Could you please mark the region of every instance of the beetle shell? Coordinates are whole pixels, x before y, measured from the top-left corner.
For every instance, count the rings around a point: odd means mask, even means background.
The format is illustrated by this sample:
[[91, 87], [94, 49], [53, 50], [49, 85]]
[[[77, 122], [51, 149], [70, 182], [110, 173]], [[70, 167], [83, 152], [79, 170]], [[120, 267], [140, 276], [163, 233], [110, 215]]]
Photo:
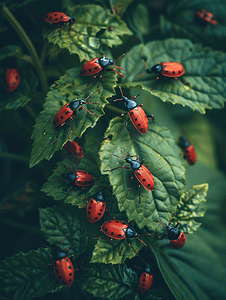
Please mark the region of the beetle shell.
[[190, 147], [184, 148], [184, 157], [190, 165], [192, 165], [196, 162], [197, 156], [194, 148], [193, 145], [188, 146]]
[[124, 240], [126, 236], [126, 234], [125, 232], [129, 226], [128, 224], [122, 221], [116, 220], [110, 220], [105, 222], [104, 222], [101, 227], [101, 231], [105, 234], [111, 238], [119, 240]]
[[148, 129], [148, 119], [142, 107], [138, 106], [133, 109], [129, 111], [128, 112], [130, 118], [133, 124], [138, 131], [143, 134], [146, 134]]
[[100, 220], [104, 214], [106, 209], [106, 203], [103, 201], [97, 201], [96, 199], [92, 198], [88, 203], [86, 209], [86, 215], [90, 223], [94, 223]]
[[69, 141], [62, 147], [69, 153], [71, 153], [75, 155], [76, 157], [81, 158], [84, 156], [82, 147], [76, 142], [74, 141]]
[[68, 107], [69, 103], [66, 103], [57, 113], [54, 118], [53, 122], [53, 126], [56, 127], [63, 124], [66, 121], [74, 114], [76, 114], [76, 112], [72, 110]]
[[140, 289], [141, 293], [147, 292], [150, 288], [152, 286], [153, 280], [153, 275], [148, 274], [150, 273], [145, 272], [141, 275], [140, 280]]
[[6, 91], [11, 92], [13, 92], [18, 86], [20, 82], [20, 74], [19, 70], [15, 68], [13, 69], [8, 68], [5, 70], [5, 74], [3, 80], [3, 85]]
[[68, 22], [70, 19], [71, 21], [71, 17], [67, 16], [65, 13], [61, 12], [51, 12], [47, 14], [46, 14], [44, 18], [42, 19], [45, 21], [49, 23], [55, 23], [64, 22]]
[[163, 62], [159, 65], [164, 66], [164, 67], [161, 72], [161, 74], [167, 77], [178, 77], [182, 76], [185, 72], [184, 68], [183, 67], [180, 63], [174, 62]]
[[71, 286], [72, 282], [73, 284], [74, 274], [74, 268], [72, 263], [70, 259], [67, 256], [63, 258], [64, 259], [54, 261], [53, 266], [54, 272], [57, 279], [61, 284], [67, 287]]
[[92, 185], [94, 183], [94, 179], [92, 175], [91, 176], [88, 172], [81, 170], [76, 170], [75, 173], [78, 177], [79, 178], [75, 179], [75, 185], [83, 187], [86, 187]]
[[141, 165], [141, 167], [137, 170], [134, 173], [138, 181], [147, 189], [151, 191], [155, 190], [154, 189], [154, 180], [153, 176], [149, 170], [143, 165]]
[[89, 61], [81, 68], [80, 75], [83, 76], [88, 76], [93, 75], [99, 73], [102, 69], [102, 67], [100, 66], [98, 58], [94, 58], [94, 59]]
[[179, 249], [183, 247], [186, 241], [186, 237], [184, 233], [182, 231], [179, 236], [176, 240], [171, 240], [168, 246], [169, 247], [176, 248], [174, 249]]

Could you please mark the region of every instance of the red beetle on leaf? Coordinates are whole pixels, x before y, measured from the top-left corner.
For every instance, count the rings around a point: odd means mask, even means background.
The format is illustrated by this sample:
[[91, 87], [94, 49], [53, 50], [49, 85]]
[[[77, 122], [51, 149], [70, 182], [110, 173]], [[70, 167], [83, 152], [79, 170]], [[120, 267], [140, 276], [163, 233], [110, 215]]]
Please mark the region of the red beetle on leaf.
[[69, 32], [71, 36], [71, 28], [73, 25], [75, 21], [75, 19], [74, 18], [69, 16], [62, 12], [51, 12], [47, 14], [46, 14], [43, 20], [49, 23], [58, 23], [62, 26], [61, 27], [58, 31], [58, 32], [62, 30], [68, 22], [70, 25]]
[[[112, 171], [120, 168], [129, 169], [131, 168], [134, 172], [135, 177], [136, 177], [140, 184], [138, 185], [139, 187], [139, 196], [140, 202], [141, 204], [140, 185], [141, 183], [147, 190], [152, 191], [154, 190], [154, 180], [153, 176], [149, 170], [143, 165], [143, 159], [140, 163], [139, 160], [139, 156], [135, 156], [136, 158], [136, 160], [131, 159], [133, 156], [125, 155], [121, 149], [119, 149], [125, 157], [125, 159], [122, 158], [114, 154], [111, 155], [118, 157], [120, 159], [124, 160], [131, 165], [129, 166], [131, 167], [122, 166], [107, 170], [104, 170], [105, 172], [110, 171]], [[134, 176], [132, 175], [130, 179], [130, 184], [128, 190], [127, 195], [128, 197], [129, 191], [130, 193], [131, 182]]]
[[76, 142], [74, 141], [67, 141], [69, 142], [65, 143], [63, 147], [68, 153], [64, 155], [71, 154], [76, 157], [78, 158], [82, 158], [84, 156], [82, 147]]
[[[94, 76], [92, 80], [88, 83], [86, 87], [83, 91], [84, 92], [91, 82], [97, 77], [95, 74], [99, 73], [103, 69], [110, 65], [114, 65], [116, 68], [125, 70], [121, 67], [115, 65], [115, 62], [119, 59], [126, 54], [122, 54], [118, 59], [114, 60], [106, 58], [104, 54], [103, 57], [99, 58], [93, 58], [95, 59], [88, 61], [89, 60], [84, 60], [87, 62], [82, 68], [80, 72], [80, 75], [83, 76], [87, 76], [94, 75]], [[119, 75], [123, 77], [125, 76], [114, 68], [110, 68], [112, 69], [107, 69], [107, 71], [114, 71]], [[99, 83], [98, 84], [97, 88], [99, 93], [101, 93], [99, 89], [99, 85], [102, 78], [102, 75], [100, 75]]]
[[151, 275], [151, 268], [149, 264], [146, 264], [145, 270], [142, 274], [140, 278], [140, 286], [139, 284], [140, 290], [142, 294], [146, 292], [151, 288], [153, 281], [153, 275]]
[[[158, 74], [163, 76], [172, 78], [178, 80], [184, 84], [189, 84], [188, 82], [184, 82], [176, 78], [182, 76], [185, 72], [184, 68], [183, 67], [180, 63], [176, 62], [162, 62], [159, 64], [154, 65], [150, 70], [147, 66], [147, 65], [143, 59], [143, 62], [146, 68], [146, 71], [142, 74], [135, 76], [138, 77], [142, 76], [146, 74], [151, 74], [153, 73]], [[152, 90], [154, 90], [156, 83], [160, 78], [160, 76], [158, 76], [152, 88]]]
[[14, 92], [12, 91], [16, 90], [19, 85], [20, 81], [20, 74], [19, 70], [15, 68], [13, 69], [7, 68], [5, 71], [4, 77], [3, 80], [3, 85], [6, 91], [9, 92]]
[[196, 162], [197, 156], [193, 145], [189, 143], [190, 142], [183, 137], [180, 137], [181, 147], [183, 148], [184, 152], [184, 157], [190, 165], [192, 165]]
[[[125, 124], [126, 128], [128, 131], [130, 135], [131, 140], [132, 138], [131, 134], [127, 126], [128, 124], [129, 119], [130, 119], [136, 129], [142, 134], [146, 134], [148, 129], [148, 117], [150, 117], [154, 122], [154, 116], [152, 115], [146, 115], [142, 107], [143, 105], [144, 104], [140, 104], [138, 107], [138, 103], [134, 100], [140, 95], [135, 96], [131, 99], [128, 99], [130, 98], [124, 96], [122, 90], [120, 86], [119, 87], [122, 97], [122, 99], [115, 99], [114, 102], [116, 101], [123, 100], [125, 106], [128, 111], [129, 117]], [[121, 114], [121, 116], [124, 116], [126, 114]]]

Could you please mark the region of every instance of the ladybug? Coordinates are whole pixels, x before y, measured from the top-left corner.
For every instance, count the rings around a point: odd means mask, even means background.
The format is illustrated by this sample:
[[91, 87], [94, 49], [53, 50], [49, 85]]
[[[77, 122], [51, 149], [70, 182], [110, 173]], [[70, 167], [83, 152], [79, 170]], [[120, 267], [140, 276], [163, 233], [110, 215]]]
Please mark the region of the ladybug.
[[198, 17], [199, 18], [202, 20], [204, 20], [204, 21], [212, 24], [215, 25], [219, 22], [213, 18], [215, 18], [215, 17], [213, 13], [209, 12], [204, 9], [200, 10], [202, 11], [197, 11], [196, 14]]
[[6, 91], [9, 92], [13, 92], [18, 86], [20, 82], [20, 73], [18, 69], [14, 68], [12, 69], [8, 68], [5, 70], [5, 74], [3, 80], [3, 85]]
[[51, 12], [47, 14], [46, 14], [43, 20], [49, 23], [58, 23], [62, 26], [61, 27], [58, 31], [58, 32], [62, 30], [68, 22], [70, 25], [69, 32], [71, 36], [71, 28], [73, 25], [75, 21], [75, 19], [74, 18], [69, 16], [62, 12]]
[[84, 100], [76, 100], [69, 103], [66, 103], [57, 113], [54, 118], [53, 122], [53, 126], [55, 127], [59, 127], [59, 129], [56, 138], [51, 144], [55, 143], [58, 138], [59, 133], [60, 129], [68, 123], [68, 120], [70, 120], [71, 128], [71, 132], [69, 136], [69, 140], [71, 136], [73, 131], [72, 120], [74, 119], [77, 112], [78, 107], [81, 106], [79, 109], [80, 112], [83, 109], [84, 109], [89, 113], [94, 116], [98, 117], [97, 115], [91, 112], [84, 107], [83, 106], [83, 104], [101, 104], [99, 103], [90, 103], [86, 101], [93, 93], [92, 93]]
[[[99, 58], [95, 58], [89, 61], [87, 60], [84, 61], [87, 62], [82, 68], [80, 72], [80, 75], [83, 76], [87, 76], [94, 75], [94, 77], [93, 78], [87, 85], [83, 91], [84, 92], [91, 82], [97, 77], [95, 74], [99, 73], [100, 71], [110, 65], [114, 65], [116, 68], [125, 70], [121, 67], [115, 65], [115, 62], [119, 59], [126, 54], [122, 54], [118, 59], [114, 60], [106, 58], [104, 54], [103, 57]], [[116, 70], [115, 68], [110, 68], [112, 69], [107, 69], [107, 71], [114, 71], [121, 76], [124, 77], [124, 75]], [[99, 89], [99, 86], [102, 76], [101, 74], [100, 77], [99, 82], [97, 88], [99, 93], [101, 93]]]
[[151, 270], [150, 265], [147, 264], [145, 268], [145, 270], [142, 274], [140, 278], [140, 287], [139, 285], [141, 293], [145, 293], [146, 292], [151, 288], [153, 281], [153, 275], [149, 274], [151, 273]]
[[[140, 236], [133, 227], [126, 223], [122, 221], [113, 219], [115, 220], [109, 220], [103, 223], [101, 227], [101, 231], [109, 237], [112, 238], [109, 240], [115, 240], [113, 239], [120, 240], [125, 240], [126, 237], [129, 240], [136, 238], [137, 239], [144, 245], [147, 246], [139, 237]], [[128, 242], [128, 245], [133, 249], [136, 254], [138, 254], [138, 250], [137, 252]], [[123, 242], [121, 246], [120, 255], [121, 255], [124, 242]], [[101, 237], [97, 238], [94, 239], [104, 239]], [[150, 233], [146, 233], [145, 235], [151, 235]]]
[[196, 161], [197, 158], [195, 150], [193, 145], [190, 144], [184, 137], [180, 137], [181, 145], [182, 149], [183, 147], [184, 153], [184, 157], [187, 161], [189, 165], [193, 165]]
[[101, 190], [93, 196], [93, 197], [88, 203], [86, 209], [86, 215], [90, 223], [94, 223], [100, 220], [104, 214], [106, 209], [105, 196], [105, 192], [102, 190]]
[[84, 156], [82, 147], [76, 142], [74, 141], [68, 141], [68, 142], [64, 144], [63, 148], [69, 153], [67, 154], [71, 154], [78, 158], [82, 158]]
[[69, 250], [69, 248], [68, 247], [64, 253], [61, 249], [62, 248], [60, 248], [65, 238], [64, 238], [61, 243], [59, 247], [56, 246], [52, 248], [54, 262], [53, 263], [53, 267], [56, 278], [61, 284], [67, 287], [69, 287], [72, 285], [74, 278], [74, 269], [71, 259], [73, 256], [73, 254], [70, 258], [66, 256]]
[[[129, 119], [130, 119], [135, 127], [140, 133], [145, 134], [147, 133], [148, 127], [148, 117], [152, 117], [152, 121], [154, 121], [154, 117], [153, 115], [149, 115], [147, 116], [142, 108], [143, 104], [140, 104], [138, 107], [138, 103], [135, 100], [139, 95], [133, 97], [132, 100], [124, 96], [122, 90], [120, 86], [119, 87], [122, 97], [122, 99], [115, 99], [114, 102], [119, 100], [123, 100], [125, 106], [128, 111], [129, 117], [125, 124], [127, 130], [129, 131], [130, 136], [131, 140], [132, 138], [131, 134], [127, 126], [128, 124]], [[122, 118], [125, 114], [121, 114]]]
[[[170, 241], [170, 242], [167, 247], [167, 248], [171, 247], [177, 249], [182, 248], [184, 245], [186, 241], [186, 237], [185, 234], [178, 229], [177, 228], [180, 223], [179, 221], [175, 227], [174, 227], [171, 225], [170, 224], [171, 217], [168, 223], [168, 226], [163, 225], [159, 220], [160, 225], [161, 224], [165, 227], [168, 233], [168, 238]], [[159, 237], [162, 238], [167, 235], [163, 235], [165, 236]]]
[[[183, 67], [180, 63], [176, 62], [163, 62], [159, 64], [154, 65], [151, 69], [148, 68], [144, 60], [143, 61], [143, 62], [146, 68], [146, 71], [142, 74], [135, 76], [138, 77], [142, 76], [148, 73], [149, 74], [155, 73], [156, 74], [162, 75], [166, 77], [170, 77], [178, 80], [184, 84], [190, 84], [188, 83], [183, 82], [176, 77], [178, 77], [182, 76], [185, 72], [184, 68]], [[161, 77], [157, 77], [153, 87], [152, 90], [154, 90], [157, 80]]]
[[[152, 191], [154, 190], [154, 180], [153, 176], [149, 170], [143, 165], [143, 159], [140, 163], [139, 160], [139, 156], [136, 156], [136, 160], [131, 159], [131, 156], [127, 155], [125, 155], [121, 149], [119, 149], [125, 157], [125, 159], [122, 158], [116, 155], [112, 154], [113, 155], [125, 161], [130, 164], [130, 168], [125, 166], [122, 166], [118, 167], [108, 170], [103, 170], [106, 171], [112, 171], [120, 168], [129, 169], [131, 168], [134, 172], [135, 177], [136, 177], [140, 184], [139, 185], [139, 196], [140, 202], [141, 204], [140, 185], [141, 183], [147, 190]], [[130, 179], [130, 183], [129, 188], [127, 193], [127, 197], [130, 191], [131, 182], [134, 176], [132, 175]]]

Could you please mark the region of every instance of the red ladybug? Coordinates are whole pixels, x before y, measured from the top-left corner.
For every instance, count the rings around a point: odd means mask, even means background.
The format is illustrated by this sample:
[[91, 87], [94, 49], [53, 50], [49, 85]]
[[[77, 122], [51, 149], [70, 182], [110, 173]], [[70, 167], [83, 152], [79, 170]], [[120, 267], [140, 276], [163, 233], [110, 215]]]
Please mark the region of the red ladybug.
[[140, 278], [140, 287], [139, 285], [141, 293], [145, 293], [146, 292], [151, 288], [153, 281], [153, 275], [150, 275], [151, 271], [150, 265], [147, 264], [145, 268], [145, 272], [143, 272]]
[[72, 282], [73, 284], [74, 276], [74, 269], [71, 259], [73, 256], [73, 255], [69, 258], [67, 255], [69, 248], [66, 249], [65, 254], [60, 248], [61, 246], [64, 240], [65, 239], [63, 239], [59, 247], [56, 246], [52, 248], [53, 250], [53, 260], [54, 258], [53, 266], [54, 272], [57, 280], [63, 285], [67, 287], [71, 286]]
[[[76, 100], [69, 103], [66, 103], [57, 113], [54, 118], [53, 122], [53, 126], [55, 127], [59, 127], [59, 129], [56, 138], [51, 144], [55, 143], [55, 142], [58, 138], [58, 136], [60, 129], [68, 123], [68, 120], [70, 120], [71, 128], [71, 132], [69, 136], [69, 140], [71, 136], [73, 131], [72, 120], [74, 119], [77, 112], [78, 107], [79, 109], [80, 112], [83, 108], [84, 109], [92, 115], [98, 117], [97, 115], [91, 112], [81, 105], [86, 104], [101, 104], [99, 103], [90, 103], [86, 101], [93, 93], [92, 93], [84, 100]], [[79, 108], [79, 105], [80, 106], [82, 107]]]
[[[180, 63], [174, 62], [163, 62], [159, 64], [154, 65], [151, 69], [148, 68], [144, 60], [143, 61], [144, 64], [146, 68], [146, 72], [136, 76], [137, 77], [142, 76], [148, 73], [149, 74], [155, 73], [156, 74], [162, 75], [166, 77], [170, 77], [178, 80], [184, 84], [190, 84], [188, 83], [183, 82], [176, 77], [178, 77], [182, 76], [185, 72], [184, 68], [183, 67]], [[153, 87], [152, 90], [154, 90], [157, 80], [161, 77], [157, 77]]]
[[[87, 62], [82, 68], [80, 72], [80, 75], [83, 76], [87, 76], [94, 75], [94, 76], [92, 80], [88, 83], [86, 87], [83, 91], [84, 92], [91, 82], [97, 77], [95, 74], [99, 73], [100, 71], [110, 65], [113, 65], [118, 68], [124, 70], [123, 68], [115, 65], [115, 62], [122, 57], [124, 54], [118, 58], [118, 59], [114, 60], [106, 58], [104, 54], [103, 57], [99, 58], [95, 58], [89, 61], [88, 60], [84, 60]], [[107, 71], [114, 71], [121, 76], [124, 77], [124, 75], [116, 70], [115, 68], [110, 68], [112, 69], [107, 69]], [[101, 93], [99, 89], [99, 86], [102, 76], [101, 74], [100, 77], [99, 82], [97, 88], [99, 93]]]
[[[154, 118], [154, 116], [153, 115], [149, 115], [147, 116], [142, 108], [143, 104], [140, 104], [138, 107], [138, 103], [135, 100], [139, 95], [133, 97], [132, 100], [124, 96], [122, 90], [120, 86], [119, 87], [122, 97], [122, 99], [115, 99], [114, 102], [119, 100], [123, 100], [125, 106], [128, 111], [129, 117], [125, 124], [127, 130], [129, 131], [130, 136], [131, 140], [132, 138], [131, 134], [127, 126], [128, 124], [129, 119], [130, 119], [135, 127], [140, 133], [145, 134], [147, 133], [148, 127], [148, 117], [151, 117], [153, 122]], [[121, 116], [124, 116], [126, 114], [121, 114]]]
[[215, 25], [219, 22], [213, 18], [215, 18], [214, 14], [211, 14], [213, 13], [207, 11], [204, 9], [200, 10], [202, 11], [197, 11], [196, 14], [199, 18], [214, 25]]
[[5, 74], [3, 80], [3, 85], [6, 91], [11, 92], [13, 92], [18, 86], [20, 82], [20, 74], [19, 70], [15, 68], [13, 69], [8, 68], [5, 70]]
[[[168, 223], [168, 226], [163, 225], [159, 220], [160, 225], [161, 224], [165, 227], [168, 233], [168, 238], [170, 241], [170, 242], [167, 247], [167, 248], [171, 247], [177, 249], [182, 248], [184, 245], [186, 241], [186, 237], [185, 234], [178, 229], [177, 230], [177, 226], [181, 223], [179, 221], [175, 227], [171, 227], [173, 226], [171, 225], [170, 224], [171, 217]], [[165, 235], [160, 238], [162, 238], [167, 235]]]
[[47, 14], [46, 14], [43, 20], [49, 23], [58, 23], [62, 26], [61, 27], [58, 31], [58, 32], [62, 30], [68, 22], [70, 25], [69, 32], [71, 36], [71, 28], [73, 25], [75, 21], [76, 20], [72, 17], [66, 15], [65, 13], [61, 12], [51, 12]]
[[[149, 170], [143, 165], [143, 159], [142, 162], [138, 162], [139, 156], [136, 156], [136, 160], [132, 160], [130, 156], [128, 155], [126, 156], [121, 149], [119, 149], [126, 158], [124, 159], [116, 155], [112, 154], [113, 155], [125, 161], [130, 164], [130, 168], [125, 166], [122, 166], [114, 168], [109, 170], [104, 170], [107, 171], [112, 171], [120, 168], [129, 169], [131, 168], [134, 172], [134, 174], [138, 181], [140, 182], [139, 187], [139, 196], [140, 202], [141, 204], [140, 185], [141, 183], [147, 190], [152, 191], [154, 190], [154, 180], [153, 176]], [[127, 197], [130, 191], [131, 182], [134, 176], [132, 174], [130, 181], [129, 190], [128, 188]]]
[[68, 141], [68, 142], [64, 144], [63, 148], [69, 153], [67, 154], [71, 154], [78, 158], [82, 158], [84, 156], [82, 147], [76, 142], [74, 141]]
[[101, 190], [93, 196], [93, 197], [88, 203], [86, 209], [86, 215], [89, 221], [89, 222], [94, 223], [100, 220], [104, 214], [106, 209], [105, 196], [105, 192], [102, 190]]
[[193, 146], [193, 145], [190, 144], [184, 137], [180, 137], [181, 145], [182, 149], [183, 147], [184, 153], [184, 157], [190, 165], [193, 165], [196, 161], [197, 158], [195, 150]]
[[[109, 220], [103, 223], [101, 227], [101, 231], [109, 237], [112, 238], [109, 240], [115, 240], [113, 239], [120, 240], [125, 240], [126, 237], [129, 240], [136, 238], [137, 239], [146, 246], [148, 246], [138, 237], [140, 236], [133, 227], [126, 223], [122, 221], [113, 219], [115, 220]], [[128, 244], [134, 251], [137, 255], [138, 252], [128, 243]], [[124, 242], [123, 242], [121, 246], [120, 255], [121, 255]], [[151, 235], [150, 233], [146, 233], [145, 235]], [[100, 238], [94, 238], [97, 239], [102, 239], [102, 237], [98, 237]]]

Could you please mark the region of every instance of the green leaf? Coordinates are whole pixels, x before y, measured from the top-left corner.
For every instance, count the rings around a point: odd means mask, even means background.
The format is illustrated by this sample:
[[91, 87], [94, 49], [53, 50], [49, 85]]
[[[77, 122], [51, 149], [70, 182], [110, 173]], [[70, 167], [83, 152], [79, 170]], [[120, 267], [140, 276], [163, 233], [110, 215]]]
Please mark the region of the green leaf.
[[[175, 38], [187, 38], [194, 42], [201, 42], [204, 44], [209, 45], [218, 49], [226, 50], [225, 45], [224, 35], [226, 28], [226, 23], [225, 19], [224, 12], [226, 8], [226, 4], [224, 1], [218, 0], [213, 1], [209, 0], [183, 0], [179, 1], [175, 1], [168, 5], [165, 14], [161, 16], [160, 20], [160, 24], [161, 32], [166, 38], [171, 36]], [[202, 22], [196, 15], [196, 11], [201, 11], [202, 8], [214, 14], [215, 18], [219, 23], [214, 26], [207, 22]]]
[[[100, 239], [95, 246], [93, 253], [92, 258], [90, 262], [93, 263], [117, 264], [122, 264], [127, 258], [130, 259], [137, 255], [135, 254], [134, 250], [128, 245], [127, 239], [123, 240], [111, 240], [113, 241], [108, 240]], [[134, 247], [136, 251], [139, 251], [143, 246], [142, 242], [135, 240], [129, 241], [130, 242], [132, 247]], [[123, 243], [123, 248], [122, 246]], [[121, 251], [121, 255], [120, 254]]]
[[135, 272], [127, 268], [126, 264], [120, 265], [116, 265], [94, 264], [90, 270], [85, 278], [85, 282], [82, 284], [82, 288], [90, 293], [92, 293], [94, 297], [98, 296], [99, 297], [110, 299], [119, 299], [128, 294], [133, 292], [134, 288], [137, 284], [137, 276]]
[[[206, 109], [220, 108], [224, 108], [226, 85], [226, 54], [219, 51], [213, 51], [209, 48], [203, 48], [201, 44], [192, 44], [189, 40], [181, 39], [169, 39], [162, 41], [156, 41], [150, 42], [145, 45], [141, 44], [133, 47], [127, 54], [120, 65], [126, 69], [126, 73], [125, 77], [122, 81], [122, 87], [137, 88], [142, 88], [159, 98], [164, 102], [168, 101], [174, 104], [178, 103], [184, 106], [187, 106], [204, 114]], [[136, 77], [138, 75], [145, 72], [145, 67], [141, 61], [145, 59], [148, 68], [152, 68], [155, 64], [163, 62], [180, 62], [183, 66], [185, 70], [185, 74], [180, 79], [191, 84], [186, 85], [177, 80], [163, 76], [158, 80], [153, 91], [152, 89], [158, 74], [145, 74], [144, 76]]]
[[64, 203], [70, 203], [73, 205], [80, 205], [81, 200], [85, 200], [87, 196], [88, 187], [83, 189], [80, 187], [76, 186], [73, 188], [71, 188], [71, 184], [65, 179], [61, 178], [61, 174], [68, 173], [77, 169], [86, 171], [93, 176], [96, 181], [100, 175], [99, 170], [96, 165], [93, 161], [86, 158], [83, 158], [79, 164], [79, 168], [75, 166], [73, 161], [69, 160], [70, 161], [63, 161], [57, 164], [57, 168], [61, 173], [60, 175], [57, 170], [54, 170], [53, 174], [48, 178], [48, 182], [45, 183], [42, 188], [41, 191], [45, 192], [48, 196], [53, 196], [55, 200], [64, 200]]
[[149, 245], [154, 254], [161, 272], [166, 282], [174, 296], [177, 300], [187, 299], [192, 300], [200, 299], [204, 300], [219, 299], [224, 299], [226, 292], [226, 284], [225, 269], [226, 263], [224, 255], [226, 244], [225, 208], [226, 183], [224, 175], [212, 168], [200, 164], [195, 169], [189, 167], [187, 177], [189, 185], [198, 184], [203, 181], [209, 182], [210, 186], [207, 197], [208, 209], [202, 221], [202, 225], [196, 233], [187, 236], [187, 241], [183, 248], [179, 249], [166, 249], [168, 243], [168, 239], [149, 244]]
[[[185, 170], [182, 164], [178, 148], [173, 137], [165, 126], [157, 122], [150, 122], [148, 132], [144, 135], [137, 132], [133, 125], [129, 122], [129, 129], [132, 135], [132, 141], [124, 125], [125, 119], [117, 117], [110, 121], [109, 127], [106, 132], [105, 136], [112, 135], [112, 140], [105, 140], [100, 151], [101, 167], [102, 174], [108, 174], [110, 182], [113, 187], [113, 192], [117, 198], [120, 211], [126, 211], [127, 216], [129, 221], [135, 220], [140, 229], [146, 225], [151, 231], [160, 226], [158, 220], [165, 218], [168, 220], [171, 214], [175, 210], [180, 198], [181, 191], [185, 185]], [[106, 172], [106, 170], [110, 170], [116, 167], [125, 166], [125, 162], [116, 157], [111, 155], [112, 153], [119, 156], [123, 156], [119, 148], [127, 155], [138, 155], [141, 160], [145, 159], [144, 165], [148, 168], [154, 177], [155, 185], [153, 192], [146, 190], [142, 185], [140, 189], [141, 197], [141, 204], [139, 200], [139, 190], [136, 178], [133, 179], [128, 197], [127, 193], [130, 183], [130, 179], [133, 174], [132, 170], [119, 169]]]
[[62, 245], [65, 249], [70, 247], [74, 247], [72, 252], [77, 255], [82, 253], [86, 250], [87, 240], [87, 224], [85, 218], [82, 218], [82, 216], [75, 207], [68, 206], [64, 205], [63, 207], [58, 207], [54, 206], [53, 208], [39, 209], [41, 230], [48, 241], [52, 244], [60, 245], [63, 238], [65, 237]]
[[24, 70], [20, 70], [21, 80], [20, 78], [20, 83], [18, 87], [15, 91], [11, 92], [8, 92], [4, 90], [0, 94], [1, 101], [0, 106], [0, 111], [2, 111], [6, 109], [16, 109], [27, 104], [31, 99], [35, 91], [38, 84], [38, 81], [32, 70], [28, 69], [22, 69]]
[[7, 57], [14, 55], [20, 52], [21, 52], [22, 49], [18, 46], [14, 45], [16, 46], [12, 45], [8, 45], [0, 49], [0, 61], [6, 58]]
[[135, 0], [109, 0], [111, 7], [112, 10], [114, 14], [120, 16], [121, 18], [123, 14], [127, 8], [129, 4], [133, 2]]
[[107, 48], [122, 44], [120, 36], [126, 35], [132, 35], [132, 32], [128, 29], [126, 24], [121, 20], [119, 16], [110, 14], [110, 11], [98, 5], [86, 5], [82, 6], [78, 5], [66, 10], [70, 16], [75, 18], [75, 22], [71, 30], [71, 37], [69, 33], [69, 25], [59, 32], [58, 33], [59, 27], [54, 25], [54, 31], [50, 28], [44, 33], [44, 37], [48, 39], [48, 41], [58, 45], [61, 48], [67, 48], [71, 54], [78, 54], [81, 62], [83, 60], [90, 60], [96, 57], [103, 55]]
[[208, 184], [202, 184], [200, 185], [196, 185], [181, 195], [181, 197], [180, 201], [178, 205], [176, 215], [171, 219], [173, 220], [174, 218], [180, 221], [181, 225], [185, 227], [184, 231], [188, 233], [193, 233], [193, 231], [197, 231], [197, 230], [201, 224], [197, 222], [193, 219], [196, 217], [203, 217], [205, 214], [207, 209], [206, 200], [207, 192], [209, 187]]
[[[105, 72], [99, 86], [101, 94], [99, 94], [96, 88], [99, 80], [95, 80], [90, 84], [85, 93], [82, 92], [92, 78], [86, 78], [79, 75], [80, 71], [80, 68], [74, 68], [67, 71], [67, 74], [61, 77], [56, 83], [52, 85], [47, 95], [46, 101], [44, 105], [44, 109], [37, 118], [35, 128], [31, 137], [35, 140], [31, 154], [30, 167], [33, 167], [43, 159], [50, 160], [54, 153], [62, 148], [62, 147], [68, 140], [71, 130], [70, 124], [66, 125], [60, 130], [58, 138], [55, 143], [51, 145], [57, 136], [58, 128], [53, 127], [53, 120], [57, 112], [61, 109], [63, 105], [76, 99], [85, 99], [92, 91], [93, 93], [87, 101], [94, 103], [100, 103], [100, 105], [94, 105], [88, 104], [84, 106], [86, 108], [96, 115], [101, 116], [104, 114], [103, 107], [109, 102], [105, 99], [115, 94], [114, 88], [116, 85], [116, 76], [115, 72]], [[98, 118], [90, 114], [85, 110], [83, 109], [77, 112], [76, 116], [72, 123], [74, 131], [71, 136], [71, 141], [76, 137], [81, 137], [82, 135], [88, 127], [94, 127]]]
[[62, 287], [57, 284], [53, 277], [51, 275], [51, 271], [47, 264], [52, 264], [52, 260], [50, 256], [50, 249], [41, 248], [37, 250], [33, 250], [26, 254], [22, 253], [21, 252], [0, 262], [0, 275], [1, 279], [0, 294], [0, 298], [3, 300], [9, 299], [14, 300], [19, 300], [30, 299], [36, 297], [44, 296], [48, 292], [52, 291], [53, 292]]

